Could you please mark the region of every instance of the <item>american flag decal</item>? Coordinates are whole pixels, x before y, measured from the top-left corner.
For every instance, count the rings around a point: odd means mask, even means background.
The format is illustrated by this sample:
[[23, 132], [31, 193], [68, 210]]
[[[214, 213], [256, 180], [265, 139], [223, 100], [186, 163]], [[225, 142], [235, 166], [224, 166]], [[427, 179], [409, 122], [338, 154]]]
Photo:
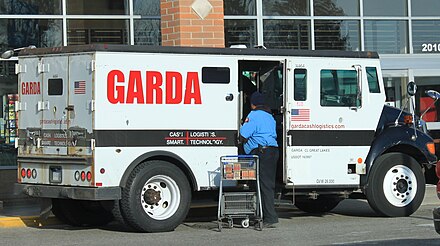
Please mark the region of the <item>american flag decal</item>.
[[292, 109], [291, 112], [291, 121], [310, 121], [310, 109]]
[[86, 85], [85, 81], [75, 81], [74, 84], [74, 94], [85, 94], [86, 90]]

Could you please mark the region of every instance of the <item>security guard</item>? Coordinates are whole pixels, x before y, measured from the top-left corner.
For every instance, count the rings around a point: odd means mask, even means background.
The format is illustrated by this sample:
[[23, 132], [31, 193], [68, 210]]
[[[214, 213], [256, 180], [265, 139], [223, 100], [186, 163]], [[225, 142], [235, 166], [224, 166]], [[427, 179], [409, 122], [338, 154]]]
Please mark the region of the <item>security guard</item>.
[[261, 196], [263, 212], [263, 223], [265, 228], [273, 228], [278, 221], [278, 217], [275, 208], [274, 203], [275, 185], [277, 162], [279, 156], [276, 131], [276, 123], [271, 113], [271, 109], [265, 105], [264, 95], [257, 91], [252, 94], [251, 99], [251, 111], [240, 129], [240, 134], [244, 144], [244, 150], [246, 154], [253, 154], [259, 156], [259, 172], [261, 191]]

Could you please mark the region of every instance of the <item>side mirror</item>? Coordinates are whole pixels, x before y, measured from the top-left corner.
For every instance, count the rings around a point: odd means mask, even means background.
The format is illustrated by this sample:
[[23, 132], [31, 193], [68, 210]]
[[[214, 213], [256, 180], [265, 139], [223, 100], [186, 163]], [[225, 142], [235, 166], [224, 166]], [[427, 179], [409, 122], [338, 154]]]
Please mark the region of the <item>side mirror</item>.
[[412, 81], [408, 83], [407, 87], [407, 91], [408, 95], [413, 96], [416, 94], [417, 88], [417, 84], [416, 86], [415, 82]]
[[425, 94], [435, 100], [436, 100], [440, 99], [440, 93], [434, 90], [429, 90], [425, 91]]

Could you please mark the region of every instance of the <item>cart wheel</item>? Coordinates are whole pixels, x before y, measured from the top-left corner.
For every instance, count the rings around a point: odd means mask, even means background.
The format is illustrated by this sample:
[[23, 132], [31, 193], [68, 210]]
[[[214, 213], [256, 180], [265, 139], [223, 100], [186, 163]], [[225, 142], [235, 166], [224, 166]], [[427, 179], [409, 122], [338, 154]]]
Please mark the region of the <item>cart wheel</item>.
[[249, 226], [249, 219], [248, 218], [241, 221], [242, 228], [243, 227], [244, 228], [248, 228]]
[[229, 228], [233, 228], [233, 219], [231, 218], [229, 219], [228, 220], [228, 226]]

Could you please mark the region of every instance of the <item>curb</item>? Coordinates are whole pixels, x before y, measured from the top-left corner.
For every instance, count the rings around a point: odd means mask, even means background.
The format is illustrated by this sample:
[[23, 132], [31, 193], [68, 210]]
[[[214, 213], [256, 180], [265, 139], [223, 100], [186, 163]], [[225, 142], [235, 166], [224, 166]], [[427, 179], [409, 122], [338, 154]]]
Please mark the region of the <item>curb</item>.
[[61, 223], [57, 218], [53, 217], [49, 217], [49, 218], [45, 220], [41, 219], [37, 216], [24, 216], [20, 217], [8, 217], [0, 218], [0, 228], [9, 228], [30, 227], [39, 227], [62, 224]]

